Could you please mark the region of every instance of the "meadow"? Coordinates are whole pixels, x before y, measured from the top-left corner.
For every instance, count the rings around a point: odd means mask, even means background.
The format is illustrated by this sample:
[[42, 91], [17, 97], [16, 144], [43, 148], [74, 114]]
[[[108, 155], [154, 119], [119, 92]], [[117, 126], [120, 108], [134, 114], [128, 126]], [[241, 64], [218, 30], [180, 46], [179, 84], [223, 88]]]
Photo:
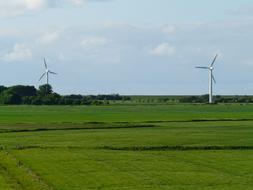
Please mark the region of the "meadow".
[[253, 165], [253, 104], [220, 104], [216, 105], [190, 104], [155, 105], [119, 105], [97, 106], [0, 106], [0, 189], [13, 190], [80, 190], [84, 189], [117, 190], [125, 189], [134, 190], [219, 190], [243, 190], [252, 189]]

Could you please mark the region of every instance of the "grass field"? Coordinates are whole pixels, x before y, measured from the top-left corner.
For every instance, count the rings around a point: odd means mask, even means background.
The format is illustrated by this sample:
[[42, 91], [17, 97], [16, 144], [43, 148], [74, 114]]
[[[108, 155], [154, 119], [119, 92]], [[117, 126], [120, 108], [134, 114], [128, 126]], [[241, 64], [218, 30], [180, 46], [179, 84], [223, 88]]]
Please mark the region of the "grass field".
[[136, 190], [249, 190], [253, 188], [253, 105], [183, 105], [139, 105], [133, 106], [125, 105], [80, 107], [54, 106], [50, 107], [14, 106], [0, 107], [0, 189], [13, 190], [18, 189], [23, 190], [80, 190], [84, 189], [119, 190], [123, 189]]

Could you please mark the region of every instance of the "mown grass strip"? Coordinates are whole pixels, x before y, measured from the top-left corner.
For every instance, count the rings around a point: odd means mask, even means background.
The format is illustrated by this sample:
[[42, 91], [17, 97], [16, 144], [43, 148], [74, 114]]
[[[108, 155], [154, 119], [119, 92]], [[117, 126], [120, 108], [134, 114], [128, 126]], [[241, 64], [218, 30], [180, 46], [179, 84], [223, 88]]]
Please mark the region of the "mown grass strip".
[[121, 151], [195, 151], [193, 150], [200, 151], [205, 151], [222, 150], [220, 151], [227, 150], [253, 150], [253, 146], [141, 146], [123, 147], [104, 146], [102, 147], [98, 147], [98, 149], [110, 150]]
[[97, 122], [75, 123], [67, 122], [59, 123], [43, 124], [29, 123], [27, 124], [23, 123], [9, 124], [0, 124], [0, 133], [8, 133], [29, 132], [51, 131], [66, 130], [86, 130], [109, 129], [140, 128], [146, 128], [159, 127], [159, 123], [189, 123], [222, 122], [242, 122], [253, 121], [253, 119], [241, 119], [236, 118], [232, 119], [200, 119], [184, 120], [178, 121], [174, 120], [164, 121], [166, 120], [154, 121], [130, 122]]
[[[178, 123], [183, 123], [196, 122], [194, 123], [201, 122], [230, 122], [228, 121], [232, 122], [243, 121], [241, 122], [246, 121], [253, 121], [253, 119], [251, 119], [245, 118], [247, 119], [239, 118], [231, 118], [217, 119], [213, 118], [215, 119], [196, 119], [180, 120], [162, 120], [158, 121], [154, 120], [150, 121], [143, 121], [140, 123], [175, 123], [173, 122]], [[120, 123], [128, 123], [126, 122], [117, 122]]]
[[18, 160], [15, 159], [12, 155], [5, 151], [0, 151], [0, 166], [8, 176], [10, 178], [18, 184], [19, 188], [17, 189], [28, 190], [52, 190], [52, 188], [47, 185], [42, 179], [29, 168], [27, 167], [22, 163]]

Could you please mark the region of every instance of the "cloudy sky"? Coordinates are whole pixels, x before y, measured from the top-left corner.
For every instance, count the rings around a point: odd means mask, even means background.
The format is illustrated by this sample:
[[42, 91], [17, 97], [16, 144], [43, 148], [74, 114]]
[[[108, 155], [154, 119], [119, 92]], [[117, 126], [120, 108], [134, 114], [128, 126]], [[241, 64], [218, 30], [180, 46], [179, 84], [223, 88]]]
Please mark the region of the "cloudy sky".
[[50, 81], [55, 91], [64, 94], [78, 93], [85, 94], [102, 94], [106, 93], [167, 95], [168, 94], [204, 94], [208, 92], [208, 71], [194, 69], [195, 66], [208, 66], [217, 52], [220, 56], [217, 61], [215, 69], [215, 75], [217, 82], [215, 86], [215, 94], [253, 94], [253, 0], [138, 0], [9, 0], [0, 2], [0, 83], [7, 86], [19, 84], [38, 86], [46, 82], [37, 80], [44, 71], [43, 56], [47, 59], [50, 69], [60, 74], [51, 77]]

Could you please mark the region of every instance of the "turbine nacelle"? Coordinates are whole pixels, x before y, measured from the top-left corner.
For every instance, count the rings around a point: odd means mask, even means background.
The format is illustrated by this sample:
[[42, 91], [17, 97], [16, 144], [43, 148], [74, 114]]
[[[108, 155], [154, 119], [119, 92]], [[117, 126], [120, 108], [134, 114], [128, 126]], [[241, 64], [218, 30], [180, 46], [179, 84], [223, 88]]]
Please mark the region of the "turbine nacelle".
[[44, 57], [44, 61], [45, 71], [40, 78], [39, 81], [45, 76], [46, 76], [47, 84], [49, 84], [49, 74], [53, 74], [56, 75], [58, 74], [49, 70], [46, 62], [46, 60]]

